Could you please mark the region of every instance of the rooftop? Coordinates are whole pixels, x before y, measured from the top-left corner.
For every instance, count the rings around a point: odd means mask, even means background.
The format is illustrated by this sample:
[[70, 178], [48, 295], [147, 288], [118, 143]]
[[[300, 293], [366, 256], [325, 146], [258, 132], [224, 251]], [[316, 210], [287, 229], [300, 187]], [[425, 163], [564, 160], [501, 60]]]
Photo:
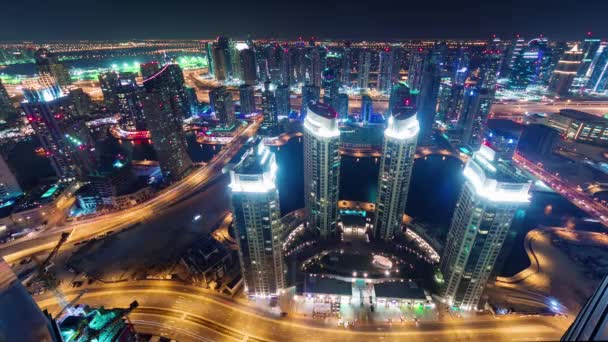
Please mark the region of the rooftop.
[[409, 281], [399, 280], [401, 281], [389, 281], [375, 284], [374, 289], [376, 297], [387, 298], [412, 299], [420, 299], [422, 300], [427, 299], [423, 289], [419, 288], [415, 282]]
[[608, 120], [602, 117], [598, 116], [585, 112], [572, 109], [561, 109], [558, 115], [561, 115], [573, 119], [586, 122], [587, 123], [600, 124], [604, 125], [608, 125]]
[[306, 293], [322, 294], [337, 295], [341, 295], [348, 296], [352, 295], [352, 285], [351, 283], [327, 277], [311, 275], [307, 275], [306, 279], [305, 279], [303, 292]]
[[311, 111], [318, 115], [323, 117], [327, 119], [334, 119], [338, 117], [338, 115], [336, 111], [330, 106], [324, 103], [318, 102], [314, 102], [316, 103], [309, 103], [308, 106]]

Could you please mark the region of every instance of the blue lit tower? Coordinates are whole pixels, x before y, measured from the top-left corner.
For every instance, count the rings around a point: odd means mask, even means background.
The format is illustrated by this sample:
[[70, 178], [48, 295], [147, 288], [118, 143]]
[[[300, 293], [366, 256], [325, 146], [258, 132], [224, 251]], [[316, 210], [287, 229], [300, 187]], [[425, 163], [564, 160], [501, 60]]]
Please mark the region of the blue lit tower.
[[264, 121], [264, 125], [269, 126], [275, 126], [278, 122], [278, 116], [277, 101], [275, 96], [274, 87], [270, 81], [266, 81], [264, 84], [264, 89], [262, 92], [262, 112]]
[[254, 87], [248, 84], [243, 84], [239, 86], [239, 100], [242, 114], [248, 115], [256, 112], [255, 100], [254, 91]]
[[350, 86], [351, 66], [351, 54], [352, 52], [350, 48], [350, 43], [347, 43], [345, 48], [343, 49], [342, 54], [340, 69], [340, 83], [345, 85]]
[[277, 166], [274, 154], [259, 140], [258, 142], [247, 150], [239, 162], [230, 173], [231, 202], [234, 219], [234, 233], [238, 248], [239, 259], [245, 285], [245, 291], [248, 296], [263, 297], [278, 296], [281, 290], [286, 287], [286, 268], [283, 260], [282, 245], [282, 239], [283, 229], [281, 221], [279, 195], [276, 183]]
[[378, 74], [377, 89], [383, 92], [389, 92], [393, 84], [393, 74], [394, 58], [394, 54], [392, 49], [388, 47], [380, 51], [379, 56]]
[[595, 92], [601, 93], [605, 92], [608, 88], [608, 49], [605, 44], [601, 46], [602, 50], [600, 52], [598, 49], [598, 54], [593, 70], [586, 87], [592, 91]]
[[20, 104], [28, 121], [39, 139], [55, 173], [60, 179], [85, 178], [87, 174], [96, 168], [96, 158], [94, 152], [94, 143], [89, 131], [84, 122], [78, 118], [78, 113], [70, 97], [61, 92], [59, 87], [53, 78], [47, 75], [43, 75], [38, 79], [24, 81], [24, 101]]
[[301, 116], [304, 117], [306, 116], [308, 109], [308, 104], [312, 102], [316, 103], [320, 101], [320, 89], [318, 86], [310, 85], [304, 85], [302, 88], [302, 95]]
[[322, 238], [327, 238], [335, 235], [338, 229], [339, 213], [338, 208], [339, 192], [340, 158], [339, 148], [340, 140], [340, 133], [338, 126], [337, 114], [334, 109], [325, 104], [317, 102], [308, 104], [308, 112], [304, 121], [304, 180], [305, 208], [307, 215], [310, 229], [319, 233]]
[[518, 34], [517, 34], [513, 40], [512, 40], [506, 55], [505, 59], [507, 62], [508, 70], [512, 70], [514, 67], [516, 62], [525, 46], [526, 46], [526, 42], [524, 38]]
[[369, 89], [369, 77], [371, 65], [371, 52], [368, 50], [359, 50], [359, 57], [357, 69], [358, 73], [358, 84], [359, 88], [364, 89]]
[[337, 74], [334, 69], [330, 68], [325, 68], [322, 73], [323, 97], [323, 102], [333, 107], [337, 107], [337, 100], [339, 92], [340, 84]]
[[584, 77], [589, 77], [587, 74], [590, 68], [592, 62], [600, 45], [601, 40], [594, 36], [593, 36], [591, 32], [588, 32], [587, 35], [583, 41], [582, 48], [582, 54], [583, 54], [581, 63], [577, 72], [577, 76]]
[[468, 160], [463, 172], [465, 181], [453, 215], [440, 266], [445, 282], [441, 295], [444, 301], [449, 305], [458, 307], [465, 310], [477, 309], [483, 292], [493, 270], [498, 256], [515, 215], [529, 204], [529, 190], [532, 183], [517, 172], [515, 168], [507, 162], [497, 160], [494, 151], [483, 144], [480, 149]]
[[346, 120], [348, 119], [349, 109], [349, 99], [348, 95], [344, 93], [340, 93], [337, 98], [337, 102], [336, 109], [338, 113], [340, 121], [341, 120]]
[[388, 120], [388, 126], [384, 134], [383, 151], [378, 180], [378, 193], [376, 203], [376, 215], [374, 223], [375, 238], [389, 240], [401, 232], [401, 226], [406, 204], [416, 149], [416, 143], [418, 139], [419, 126], [415, 111], [413, 107], [409, 109], [402, 107], [398, 111], [394, 111]]
[[524, 47], [518, 55], [513, 66], [508, 84], [508, 88], [514, 90], [525, 91], [528, 85], [535, 84], [539, 79], [539, 77], [543, 71], [544, 58], [547, 48], [546, 39], [541, 38], [537, 38], [530, 41], [527, 46]]
[[360, 117], [361, 121], [368, 123], [371, 122], [373, 113], [373, 102], [372, 98], [368, 95], [364, 93], [361, 97], [361, 113]]

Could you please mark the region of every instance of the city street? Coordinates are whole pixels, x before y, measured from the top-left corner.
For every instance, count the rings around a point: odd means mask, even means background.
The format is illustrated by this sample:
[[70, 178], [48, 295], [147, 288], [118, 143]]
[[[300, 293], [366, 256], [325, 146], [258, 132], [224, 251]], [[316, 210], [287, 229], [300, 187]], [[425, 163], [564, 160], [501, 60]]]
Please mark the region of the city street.
[[[437, 322], [411, 322], [388, 325], [375, 324], [371, 326], [364, 325], [358, 326], [354, 329], [339, 327], [306, 317], [280, 317], [271, 313], [260, 313], [242, 301], [235, 301], [209, 292], [200, 288], [167, 281], [138, 281], [90, 287], [79, 301], [90, 305], [110, 307], [124, 307], [134, 300], [138, 301], [140, 306], [130, 317], [137, 331], [159, 334], [177, 339], [227, 341], [239, 340], [296, 341], [368, 341], [372, 339], [381, 339], [387, 341], [402, 341], [406, 338], [423, 338], [430, 341], [488, 340], [493, 341], [522, 340], [532, 338], [543, 340], [558, 340], [569, 324], [569, 320], [559, 317], [527, 316], [507, 316], [498, 318], [488, 315], [464, 319], [454, 319]], [[57, 311], [56, 301], [48, 294], [35, 297], [42, 308], [48, 308], [52, 313]], [[72, 300], [82, 289], [66, 291], [67, 298]]]

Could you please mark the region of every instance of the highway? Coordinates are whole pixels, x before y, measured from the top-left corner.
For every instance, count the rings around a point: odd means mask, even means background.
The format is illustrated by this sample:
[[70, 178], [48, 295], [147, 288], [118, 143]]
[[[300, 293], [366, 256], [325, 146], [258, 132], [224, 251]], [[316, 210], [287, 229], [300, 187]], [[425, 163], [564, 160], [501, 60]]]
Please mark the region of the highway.
[[495, 102], [492, 107], [491, 114], [491, 118], [503, 118], [521, 121], [526, 113], [557, 113], [561, 109], [573, 109], [582, 111], [599, 116], [603, 116], [608, 113], [608, 101], [561, 101], [553, 102], [546, 101], [542, 102]]
[[577, 190], [575, 187], [569, 185], [558, 177], [543, 169], [542, 165], [538, 165], [533, 163], [517, 153], [515, 153], [513, 159], [516, 163], [535, 176], [535, 177], [544, 182], [554, 190], [569, 200], [569, 201], [592, 217], [596, 219], [605, 226], [608, 227], [608, 209], [599, 203], [596, 202], [586, 194]]
[[[497, 318], [487, 315], [471, 318], [429, 322], [389, 324], [384, 322], [363, 323], [354, 328], [345, 328], [331, 325], [320, 320], [307, 317], [280, 317], [271, 313], [263, 313], [241, 300], [232, 300], [197, 287], [169, 281], [134, 281], [90, 287], [79, 301], [93, 306], [124, 307], [136, 299], [141, 306], [129, 316], [137, 331], [157, 334], [183, 340], [220, 341], [248, 340], [255, 341], [366, 341], [373, 339], [388, 341], [402, 341], [407, 338], [415, 338], [433, 341], [487, 340], [492, 341], [535, 339], [546, 340], [557, 340], [569, 325], [569, 320], [559, 317], [525, 316], [508, 316]], [[57, 311], [56, 301], [51, 295], [45, 294], [35, 298], [40, 306], [53, 312]], [[65, 292], [68, 299], [72, 299], [83, 290], [73, 289]]]
[[167, 208], [194, 193], [221, 173], [221, 169], [230, 161], [248, 139], [253, 136], [259, 127], [260, 121], [256, 121], [246, 128], [227, 145], [205, 166], [196, 169], [182, 180], [161, 191], [153, 198], [126, 210], [111, 213], [88, 219], [71, 222], [61, 226], [52, 227], [34, 236], [16, 240], [0, 246], [0, 256], [4, 257], [6, 261], [10, 263], [33, 254], [50, 250], [57, 242], [62, 232], [72, 232], [65, 246], [73, 245], [81, 241], [95, 237], [109, 231], [119, 230], [150, 218], [163, 209]]

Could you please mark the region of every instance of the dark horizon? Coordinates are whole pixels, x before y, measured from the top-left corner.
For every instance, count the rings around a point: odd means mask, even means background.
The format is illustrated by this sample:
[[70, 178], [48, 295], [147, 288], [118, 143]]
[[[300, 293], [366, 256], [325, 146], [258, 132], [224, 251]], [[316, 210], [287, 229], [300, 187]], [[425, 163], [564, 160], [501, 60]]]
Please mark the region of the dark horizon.
[[608, 2], [581, 0], [574, 7], [571, 1], [559, 0], [541, 0], [530, 3], [522, 0], [502, 1], [472, 0], [466, 3], [446, 0], [411, 3], [383, 0], [362, 4], [340, 0], [329, 3], [319, 0], [295, 2], [273, 0], [262, 2], [236, 0], [229, 3], [220, 2], [208, 3], [175, 0], [169, 5], [156, 5], [149, 1], [133, 0], [128, 2], [102, 1], [57, 0], [50, 4], [46, 1], [6, 2], [0, 15], [0, 41], [14, 41], [167, 39], [209, 39], [221, 35], [244, 39], [249, 33], [254, 38], [294, 39], [300, 36], [306, 37], [315, 36], [319, 39], [352, 40], [463, 39], [486, 39], [494, 34], [506, 40], [518, 33], [527, 38], [542, 34], [552, 40], [579, 40], [589, 31], [603, 38], [608, 38], [608, 25], [604, 25], [604, 17], [608, 10]]

